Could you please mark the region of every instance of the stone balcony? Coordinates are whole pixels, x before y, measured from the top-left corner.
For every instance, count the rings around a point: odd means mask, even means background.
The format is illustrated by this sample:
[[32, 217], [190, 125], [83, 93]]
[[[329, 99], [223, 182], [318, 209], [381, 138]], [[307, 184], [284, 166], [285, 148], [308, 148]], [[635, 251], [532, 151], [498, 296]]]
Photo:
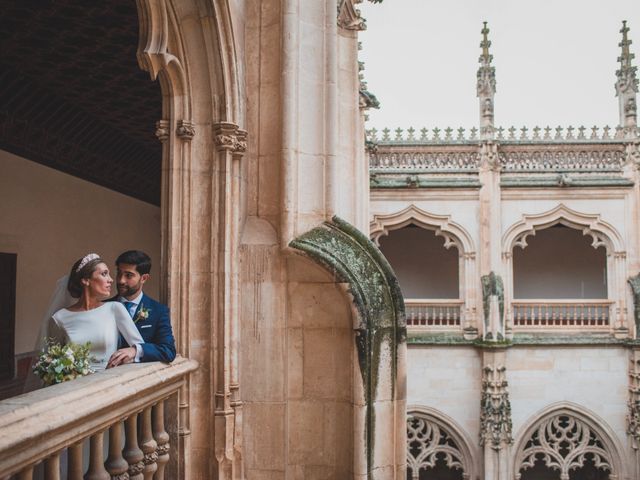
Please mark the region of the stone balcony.
[[1, 401], [0, 408], [0, 479], [16, 478], [21, 479], [41, 478], [56, 479], [66, 470], [68, 479], [91, 478], [95, 479], [126, 478], [181, 479], [182, 437], [189, 434], [187, 419], [188, 404], [179, 404], [177, 392], [185, 386], [188, 376], [199, 367], [196, 361], [179, 357], [172, 364], [158, 362], [126, 365]]

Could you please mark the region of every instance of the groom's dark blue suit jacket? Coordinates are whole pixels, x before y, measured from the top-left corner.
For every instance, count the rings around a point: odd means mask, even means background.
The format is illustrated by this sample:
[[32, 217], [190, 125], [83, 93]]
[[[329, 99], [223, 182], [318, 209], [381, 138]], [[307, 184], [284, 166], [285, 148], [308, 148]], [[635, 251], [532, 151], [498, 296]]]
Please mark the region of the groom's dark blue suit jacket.
[[[133, 317], [134, 322], [140, 333], [145, 343], [141, 345], [144, 353], [140, 361], [144, 362], [159, 361], [170, 362], [174, 360], [176, 355], [176, 349], [170, 321], [169, 311], [168, 307], [160, 303], [143, 293], [142, 298]], [[147, 318], [142, 318], [141, 312], [143, 308], [148, 314]], [[127, 344], [120, 335], [120, 344], [125, 345]], [[118, 301], [118, 297], [113, 297], [111, 301]]]

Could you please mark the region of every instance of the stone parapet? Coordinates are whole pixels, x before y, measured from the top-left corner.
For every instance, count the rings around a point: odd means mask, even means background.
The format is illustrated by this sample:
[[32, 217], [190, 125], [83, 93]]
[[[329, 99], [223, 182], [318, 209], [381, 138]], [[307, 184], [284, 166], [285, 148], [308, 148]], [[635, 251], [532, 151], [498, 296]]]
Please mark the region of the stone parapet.
[[[151, 409], [178, 391], [189, 374], [198, 368], [197, 361], [178, 357], [172, 364], [164, 364], [158, 362], [126, 365], [8, 399], [0, 402], [0, 429], [3, 433], [0, 439], [0, 478], [20, 472], [49, 457], [56, 457], [60, 451], [89, 437], [99, 434], [128, 418]], [[156, 422], [153, 427], [153, 433], [164, 433], [155, 436], [158, 443], [162, 443], [159, 455], [169, 448], [166, 433]], [[140, 448], [145, 451], [144, 440]], [[159, 417], [157, 411], [153, 415]]]

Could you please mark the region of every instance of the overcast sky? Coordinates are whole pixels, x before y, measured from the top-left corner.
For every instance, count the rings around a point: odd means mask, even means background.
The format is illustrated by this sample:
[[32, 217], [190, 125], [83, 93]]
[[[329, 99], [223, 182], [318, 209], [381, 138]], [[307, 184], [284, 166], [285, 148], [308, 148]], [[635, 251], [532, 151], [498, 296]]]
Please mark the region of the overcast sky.
[[640, 62], [640, 0], [386, 0], [381, 4], [363, 3], [359, 5], [367, 22], [367, 30], [359, 33], [363, 47], [359, 58], [365, 62], [365, 77], [370, 91], [376, 95], [381, 104], [380, 110], [370, 110], [368, 128], [474, 127], [478, 125], [478, 101], [476, 95], [476, 76], [480, 48], [482, 21], [488, 21], [497, 82], [495, 105], [496, 126], [505, 126], [615, 126], [618, 122], [618, 105], [614, 88], [622, 20], [627, 20], [632, 41], [631, 50], [636, 54], [635, 65]]

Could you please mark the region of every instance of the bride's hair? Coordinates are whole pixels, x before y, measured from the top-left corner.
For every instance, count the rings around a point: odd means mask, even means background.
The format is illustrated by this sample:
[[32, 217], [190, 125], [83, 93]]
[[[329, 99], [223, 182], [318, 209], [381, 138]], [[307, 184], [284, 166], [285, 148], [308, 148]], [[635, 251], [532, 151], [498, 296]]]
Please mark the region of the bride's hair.
[[67, 288], [72, 297], [79, 298], [82, 294], [83, 289], [82, 280], [90, 278], [98, 264], [105, 262], [97, 255], [93, 254], [89, 254], [76, 261], [72, 267], [69, 276]]

